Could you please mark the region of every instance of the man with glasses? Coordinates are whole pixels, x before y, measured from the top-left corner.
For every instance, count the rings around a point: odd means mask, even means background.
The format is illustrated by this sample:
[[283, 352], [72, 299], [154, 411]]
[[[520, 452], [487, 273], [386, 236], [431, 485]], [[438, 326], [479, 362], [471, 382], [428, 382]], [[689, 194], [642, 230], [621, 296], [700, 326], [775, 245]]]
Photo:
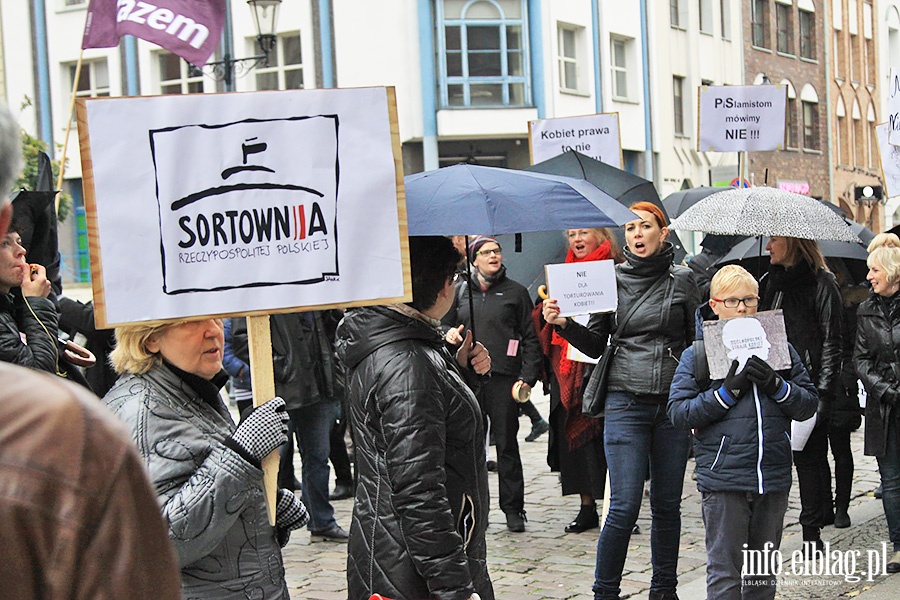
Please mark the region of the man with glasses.
[[484, 382], [480, 401], [490, 420], [490, 429], [496, 446], [499, 481], [499, 502], [510, 531], [521, 532], [525, 530], [524, 479], [517, 438], [519, 409], [517, 402], [527, 401], [540, 373], [541, 350], [531, 318], [533, 304], [525, 287], [507, 277], [502, 261], [502, 249], [495, 238], [480, 236], [471, 241], [468, 250], [468, 258], [473, 267], [471, 279], [458, 282], [453, 305], [441, 322], [447, 329], [446, 340], [455, 345], [461, 343], [467, 330], [472, 328], [473, 321], [469, 306], [469, 298], [471, 293], [474, 307], [474, 334], [490, 353], [492, 360], [491, 377]]
[[[670, 389], [667, 414], [677, 428], [693, 429], [697, 486], [702, 498], [702, 514], [706, 531], [708, 598], [742, 598], [742, 585], [745, 598], [774, 598], [776, 582], [773, 551], [779, 549], [792, 478], [791, 419], [804, 420], [815, 413], [818, 402], [817, 391], [795, 349], [789, 345], [791, 368], [777, 373], [764, 359], [768, 354], [767, 342], [755, 349], [752, 356], [735, 357], [724, 380], [710, 381], [701, 366], [706, 359], [696, 343], [683, 352]], [[755, 315], [758, 302], [758, 284], [749, 272], [737, 265], [727, 265], [711, 279], [709, 306], [720, 320]], [[765, 333], [755, 319], [737, 319], [728, 323], [754, 322], [764, 338]], [[723, 342], [727, 348], [729, 343], [723, 330]], [[698, 327], [697, 338], [702, 337], [702, 329]]]

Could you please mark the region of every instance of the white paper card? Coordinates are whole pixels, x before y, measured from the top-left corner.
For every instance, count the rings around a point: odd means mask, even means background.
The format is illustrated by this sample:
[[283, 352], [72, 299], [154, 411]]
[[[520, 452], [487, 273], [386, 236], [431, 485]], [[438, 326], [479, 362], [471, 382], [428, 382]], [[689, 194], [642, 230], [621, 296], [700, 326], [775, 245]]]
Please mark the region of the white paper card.
[[576, 151], [617, 168], [621, 168], [621, 152], [618, 113], [602, 113], [593, 115], [555, 118], [531, 121], [530, 128], [532, 159], [534, 164], [547, 160], [570, 150]]
[[780, 150], [784, 145], [786, 106], [786, 87], [781, 85], [705, 86], [700, 89], [698, 150], [706, 152], [755, 151]]
[[614, 261], [609, 260], [544, 265], [549, 297], [557, 300], [561, 317], [614, 311], [617, 307], [617, 291]]
[[[573, 361], [592, 364], [596, 364], [599, 362], [599, 358], [593, 358], [580, 351], [572, 344], [568, 344], [567, 349], [566, 358]], [[591, 315], [577, 315], [572, 317], [572, 320], [586, 327]]]

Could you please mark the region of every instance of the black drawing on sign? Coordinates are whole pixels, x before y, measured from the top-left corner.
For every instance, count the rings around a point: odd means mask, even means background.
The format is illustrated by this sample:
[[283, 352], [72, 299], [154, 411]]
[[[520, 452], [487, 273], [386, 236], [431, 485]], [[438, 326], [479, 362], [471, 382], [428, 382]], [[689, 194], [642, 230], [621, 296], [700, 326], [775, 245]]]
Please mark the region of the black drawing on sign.
[[251, 142], [258, 139], [256, 136], [245, 140], [242, 144], [243, 164], [240, 166], [229, 167], [222, 172], [221, 176], [223, 180], [227, 179], [235, 174], [248, 171], [262, 171], [275, 174], [274, 170], [264, 166], [258, 165], [248, 165], [248, 159], [249, 155], [264, 152], [268, 147], [265, 142], [247, 145], [247, 142]]

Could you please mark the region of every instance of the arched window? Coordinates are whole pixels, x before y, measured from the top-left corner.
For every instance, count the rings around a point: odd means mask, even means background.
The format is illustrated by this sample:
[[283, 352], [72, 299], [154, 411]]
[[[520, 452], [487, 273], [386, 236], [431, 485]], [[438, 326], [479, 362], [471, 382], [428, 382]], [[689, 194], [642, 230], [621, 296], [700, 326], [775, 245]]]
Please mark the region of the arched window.
[[527, 11], [525, 0], [440, 0], [437, 4], [438, 39], [440, 44], [439, 73], [441, 103], [442, 107], [498, 107], [530, 105], [530, 88], [528, 84]]
[[793, 149], [799, 148], [799, 124], [797, 106], [797, 97], [795, 89], [789, 80], [785, 79], [781, 81], [781, 85], [786, 86], [787, 90], [787, 97], [786, 134], [785, 147]]
[[836, 111], [837, 122], [835, 130], [835, 138], [834, 143], [837, 150], [837, 164], [842, 165], [849, 164], [849, 151], [847, 146], [848, 138], [846, 127], [846, 111], [844, 102], [842, 96], [837, 96]]
[[853, 164], [857, 166], [863, 166], [867, 163], [865, 155], [866, 141], [865, 134], [863, 127], [860, 108], [858, 100], [854, 99], [852, 110], [852, 135], [854, 156], [853, 157]]
[[820, 151], [821, 147], [819, 121], [819, 110], [818, 97], [814, 87], [807, 83], [802, 88], [800, 97], [803, 117], [803, 148], [809, 150]]
[[877, 134], [875, 129], [876, 125], [876, 116], [874, 108], [874, 103], [870, 102], [867, 113], [867, 132], [869, 140], [868, 147], [868, 166], [876, 169], [879, 155]]

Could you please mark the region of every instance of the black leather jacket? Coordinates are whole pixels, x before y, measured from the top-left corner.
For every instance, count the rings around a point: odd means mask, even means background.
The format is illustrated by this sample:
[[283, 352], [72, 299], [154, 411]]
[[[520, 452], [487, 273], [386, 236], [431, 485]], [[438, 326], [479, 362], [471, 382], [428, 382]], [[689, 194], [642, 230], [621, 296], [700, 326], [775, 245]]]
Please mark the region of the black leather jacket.
[[366, 600], [376, 592], [390, 598], [465, 600], [477, 591], [486, 600], [494, 598], [487, 570], [485, 530], [488, 522], [489, 496], [481, 410], [446, 349], [439, 328], [386, 306], [349, 309], [338, 328], [338, 355], [346, 369], [351, 422], [355, 435], [358, 482], [349, 539], [347, 572], [350, 600]]
[[686, 267], [671, 265], [675, 250], [668, 242], [660, 253], [643, 259], [625, 249], [626, 262], [616, 266], [618, 305], [616, 313], [599, 313], [592, 315], [586, 328], [571, 319], [564, 329], [556, 328], [560, 335], [581, 351], [592, 357], [599, 357], [606, 347], [608, 335], [617, 333], [618, 323], [642, 295], [662, 277], [671, 278], [671, 285], [662, 285], [636, 310], [625, 325], [625, 330], [620, 336], [609, 376], [609, 389], [644, 396], [658, 396], [658, 402], [665, 403], [681, 353], [694, 340], [694, 313], [701, 300], [692, 272]]
[[760, 310], [783, 309], [787, 339], [800, 355], [819, 393], [819, 399], [829, 407], [835, 396], [840, 377], [843, 327], [843, 307], [840, 292], [833, 274], [823, 269], [814, 273], [805, 261], [789, 268], [773, 265], [760, 282]]
[[900, 313], [900, 292], [887, 299], [874, 293], [860, 305], [857, 311], [857, 326], [854, 362], [857, 373], [867, 392], [865, 436], [864, 450], [866, 455], [883, 456], [885, 452], [889, 425], [897, 426], [896, 418], [900, 396]]
[[[50, 300], [40, 297], [29, 297], [27, 306], [20, 293], [0, 294], [0, 361], [6, 362], [53, 373], [57, 372], [57, 332], [58, 314], [54, 305]], [[22, 341], [20, 332], [26, 334], [27, 344]]]

